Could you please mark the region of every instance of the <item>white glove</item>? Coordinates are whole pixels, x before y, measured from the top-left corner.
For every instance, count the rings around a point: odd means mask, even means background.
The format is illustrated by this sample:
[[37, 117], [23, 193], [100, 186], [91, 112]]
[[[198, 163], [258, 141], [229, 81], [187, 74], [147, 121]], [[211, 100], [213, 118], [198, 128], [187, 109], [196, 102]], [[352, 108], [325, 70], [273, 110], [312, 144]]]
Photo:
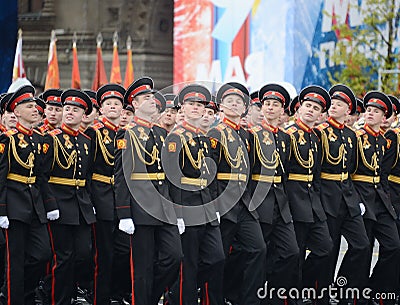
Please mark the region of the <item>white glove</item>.
[[56, 220], [59, 218], [60, 214], [59, 215], [59, 210], [57, 209], [55, 210], [54, 210], [47, 212], [47, 219], [51, 221]]
[[95, 207], [93, 207], [93, 211], [94, 215], [96, 215], [96, 211]]
[[8, 229], [9, 225], [9, 221], [7, 216], [0, 216], [0, 227], [4, 229]]
[[218, 222], [219, 224], [220, 222], [220, 214], [217, 210], [216, 214]]
[[183, 234], [185, 231], [185, 224], [183, 218], [178, 218], [177, 220], [177, 224], [179, 232], [179, 234]]
[[361, 212], [361, 216], [363, 216], [365, 214], [366, 210], [366, 208], [364, 204], [363, 203], [359, 203], [359, 205]]
[[134, 233], [135, 229], [135, 227], [132, 219], [130, 218], [124, 218], [126, 219], [121, 219], [119, 223], [119, 230], [120, 230], [130, 235], [131, 235]]

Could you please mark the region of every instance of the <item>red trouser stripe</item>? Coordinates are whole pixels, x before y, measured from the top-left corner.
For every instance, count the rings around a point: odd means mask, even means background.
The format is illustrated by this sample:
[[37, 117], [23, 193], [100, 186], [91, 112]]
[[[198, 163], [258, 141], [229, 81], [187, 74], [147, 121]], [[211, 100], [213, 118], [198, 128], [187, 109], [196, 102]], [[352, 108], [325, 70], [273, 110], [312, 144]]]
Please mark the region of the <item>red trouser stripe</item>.
[[7, 275], [7, 304], [10, 305], [11, 305], [11, 299], [10, 292], [11, 288], [10, 283], [10, 257], [9, 244], [8, 231], [6, 228], [5, 232], [6, 236], [6, 240], [7, 258], [7, 271], [6, 269]]
[[54, 245], [53, 235], [52, 233], [50, 224], [48, 222], [48, 228], [50, 239], [51, 247], [53, 255], [53, 265], [51, 271], [52, 278], [51, 283], [51, 301], [52, 305], [54, 305], [56, 304], [55, 299], [55, 270], [57, 266], [57, 258]]
[[135, 299], [134, 282], [134, 264], [133, 255], [132, 240], [132, 236], [130, 236], [130, 265], [131, 281], [131, 285], [132, 303], [130, 304], [134, 305], [135, 303]]
[[183, 262], [181, 262], [180, 267], [180, 280], [179, 284], [180, 296], [179, 295], [180, 301], [180, 305], [183, 305]]

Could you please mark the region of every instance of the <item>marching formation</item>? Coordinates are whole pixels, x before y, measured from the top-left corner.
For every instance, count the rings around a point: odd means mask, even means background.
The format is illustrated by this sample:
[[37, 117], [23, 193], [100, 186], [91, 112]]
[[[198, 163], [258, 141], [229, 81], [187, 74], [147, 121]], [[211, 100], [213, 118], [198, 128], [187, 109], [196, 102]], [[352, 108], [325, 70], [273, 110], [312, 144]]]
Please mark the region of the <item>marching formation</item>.
[[[394, 304], [400, 291], [400, 163], [400, 128], [396, 128], [400, 105], [396, 97], [376, 91], [367, 93], [361, 101], [346, 85], [336, 84], [328, 91], [318, 86], [306, 86], [293, 101], [284, 86], [271, 83], [252, 93], [242, 84], [231, 82], [222, 85], [214, 97], [204, 85], [190, 84], [182, 88], [177, 95], [159, 93], [150, 77], [141, 77], [125, 89], [119, 84], [106, 84], [97, 91], [70, 89], [50, 89], [36, 97], [34, 88], [28, 84], [1, 96], [0, 175], [0, 249], [3, 274], [0, 301], [4, 304], [104, 304], [169, 305], [278, 304]], [[378, 259], [371, 273], [372, 251], [375, 241], [380, 242]], [[342, 236], [349, 246], [341, 263], [337, 266]], [[333, 288], [349, 293], [331, 294]]]

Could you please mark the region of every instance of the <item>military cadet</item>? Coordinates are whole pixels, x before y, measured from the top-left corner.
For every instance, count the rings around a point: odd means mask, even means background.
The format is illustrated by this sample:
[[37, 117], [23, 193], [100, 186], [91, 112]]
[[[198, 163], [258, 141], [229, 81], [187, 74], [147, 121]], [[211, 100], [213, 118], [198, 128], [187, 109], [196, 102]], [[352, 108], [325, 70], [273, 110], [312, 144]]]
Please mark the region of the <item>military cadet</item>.
[[9, 93], [5, 95], [1, 98], [0, 105], [1, 121], [0, 128], [0, 132], [3, 133], [12, 128], [15, 128], [17, 122], [17, 118], [14, 113], [6, 110], [6, 106], [9, 100], [13, 93]]
[[177, 210], [178, 220], [185, 226], [181, 236], [182, 246], [184, 257], [180, 271], [180, 279], [177, 291], [173, 289], [175, 297], [173, 304], [196, 304], [198, 298], [197, 287], [202, 288], [202, 298], [205, 304], [223, 304], [222, 286], [224, 265], [224, 255], [218, 218], [208, 185], [212, 182], [212, 175], [205, 159], [210, 156], [210, 143], [203, 130], [198, 127], [206, 106], [212, 96], [206, 87], [194, 83], [183, 88], [177, 95], [184, 114], [184, 121], [170, 132], [165, 142], [165, 150], [162, 155], [165, 171], [171, 182], [171, 199], [178, 205]]
[[390, 195], [390, 199], [397, 215], [396, 222], [397, 227], [400, 235], [400, 177], [400, 171], [399, 173], [400, 166], [398, 165], [400, 138], [400, 128], [389, 128], [395, 122], [400, 111], [400, 102], [395, 96], [389, 95], [389, 97], [392, 103], [393, 115], [389, 118], [384, 120], [382, 127], [385, 131], [384, 135], [387, 141], [387, 149], [384, 156], [382, 171], [382, 182], [385, 188], [386, 192]]
[[[313, 127], [322, 112], [328, 111], [330, 104], [330, 97], [326, 90], [318, 86], [308, 86], [301, 91], [299, 97], [300, 106], [297, 111], [298, 119], [287, 131], [291, 138], [290, 153], [288, 164], [288, 178], [287, 187], [290, 206], [293, 218], [297, 241], [300, 251], [299, 275], [300, 279], [299, 284], [306, 288], [325, 288], [329, 285], [328, 268], [329, 255], [332, 249], [332, 241], [330, 237], [325, 214], [320, 199], [319, 179], [321, 147], [318, 136]], [[306, 248], [312, 252], [306, 257]]]
[[93, 107], [92, 111], [89, 115], [85, 115], [83, 116], [80, 128], [81, 133], [82, 132], [86, 132], [89, 126], [91, 126], [96, 123], [97, 123], [99, 117], [100, 111], [100, 107], [96, 99], [96, 92], [92, 90], [84, 90], [84, 91], [90, 98], [92, 102]]
[[258, 97], [259, 93], [260, 92], [256, 91], [250, 94], [250, 106], [248, 112], [248, 117], [247, 128], [251, 129], [253, 126], [258, 125], [260, 124], [264, 117], [261, 109], [262, 105]]
[[[386, 139], [380, 134], [380, 126], [384, 117], [390, 118], [392, 114], [392, 105], [389, 97], [382, 93], [377, 91], [371, 91], [366, 94], [364, 98], [364, 105], [366, 109], [365, 116], [365, 123], [363, 127], [356, 131], [358, 155], [354, 174], [351, 177], [362, 202], [365, 206], [364, 222], [371, 248], [373, 247], [375, 238], [379, 241], [379, 256], [376, 264], [370, 277], [369, 285], [372, 289], [372, 297], [375, 293], [392, 292], [397, 292], [399, 279], [400, 247], [400, 241], [395, 222], [396, 217], [396, 213], [391, 203], [389, 195], [385, 192], [381, 178], [382, 169], [385, 152], [388, 148]], [[394, 300], [382, 300], [375, 300], [381, 304], [393, 304]], [[364, 272], [368, 277], [370, 269], [370, 264], [363, 270], [359, 270], [359, 272]]]
[[134, 109], [131, 105], [127, 104], [124, 103], [123, 108], [123, 109], [121, 112], [120, 124], [119, 126], [120, 128], [124, 127], [129, 124], [133, 121], [134, 113]]
[[61, 126], [62, 120], [62, 112], [63, 108], [61, 102], [61, 95], [63, 91], [59, 89], [49, 89], [42, 93], [43, 100], [46, 102], [45, 115], [46, 117], [43, 122], [43, 125], [40, 126], [39, 129], [42, 133], [46, 133], [47, 131], [52, 130]]
[[287, 125], [289, 122], [290, 116], [290, 112], [289, 107], [286, 107], [283, 112], [279, 119], [278, 126], [281, 128], [285, 129]]
[[118, 129], [125, 91], [123, 87], [117, 84], [106, 84], [99, 88], [96, 95], [97, 104], [100, 106], [100, 110], [103, 116], [101, 120], [88, 128], [87, 134], [91, 137], [94, 154], [91, 193], [92, 202], [96, 211], [96, 222], [93, 228], [94, 241], [95, 263], [93, 298], [93, 304], [109, 304], [113, 256], [113, 248], [114, 230], [115, 226], [114, 221], [115, 202], [114, 183], [114, 157], [115, 137]]
[[[151, 118], [157, 110], [157, 104], [154, 97], [153, 82], [151, 78], [142, 77], [129, 86], [123, 100], [135, 107], [135, 121], [117, 132], [115, 162], [115, 201], [120, 230], [130, 235], [130, 268], [132, 283], [132, 304], [142, 305], [157, 304], [166, 287], [170, 287], [177, 277], [182, 256], [180, 239], [175, 212], [171, 203], [169, 193], [169, 185], [162, 167], [161, 158], [161, 151], [166, 135], [165, 129], [155, 126], [151, 122]], [[162, 107], [165, 107], [165, 102], [161, 98]]]
[[293, 98], [289, 104], [288, 109], [289, 116], [291, 117], [295, 116], [294, 117], [297, 121], [297, 113], [299, 106], [300, 108], [299, 96], [297, 96]]
[[[0, 174], [2, 182], [0, 186], [0, 227], [5, 229], [6, 243], [6, 275], [5, 282], [6, 286], [4, 292], [7, 298], [7, 304], [35, 304], [34, 291], [39, 280], [43, 274], [45, 265], [50, 256], [50, 245], [46, 225], [46, 213], [42, 195], [48, 194], [48, 185], [42, 172], [43, 137], [40, 133], [32, 128], [38, 115], [34, 98], [34, 87], [30, 85], [24, 85], [9, 97], [6, 107], [6, 111], [13, 112], [18, 119], [16, 126], [3, 134], [0, 139]], [[54, 198], [46, 196], [47, 201], [54, 202]]]
[[44, 110], [46, 106], [46, 105], [42, 98], [40, 97], [35, 97], [34, 100], [36, 104], [36, 108], [38, 112], [38, 116], [37, 120], [34, 125], [34, 127], [37, 127], [43, 123], [44, 115]]
[[354, 128], [356, 127], [356, 123], [359, 119], [361, 114], [365, 112], [364, 106], [363, 105], [363, 101], [359, 98], [356, 97], [356, 109], [354, 113], [350, 115], [350, 113], [346, 118], [345, 123], [348, 127], [353, 129]]
[[[251, 183], [252, 197], [253, 202], [257, 209], [265, 243], [274, 249], [273, 256], [268, 248], [268, 262], [273, 261], [270, 272], [266, 278], [270, 287], [289, 289], [296, 286], [299, 250], [297, 243], [285, 185], [287, 179], [285, 167], [288, 161], [290, 149], [290, 136], [278, 127], [279, 118], [290, 101], [290, 96], [285, 88], [277, 84], [268, 84], [259, 89], [259, 100], [263, 104], [262, 111], [265, 118], [259, 125], [250, 128], [255, 140], [251, 143], [254, 154]], [[275, 300], [263, 299], [262, 304], [283, 304], [283, 299], [279, 300], [275, 294]]]
[[353, 172], [357, 156], [356, 137], [355, 133], [344, 124], [346, 117], [353, 114], [356, 110], [356, 98], [350, 88], [341, 84], [331, 87], [329, 93], [331, 97], [331, 106], [328, 111], [329, 117], [325, 123], [320, 124], [317, 128], [320, 132], [320, 138], [322, 146], [321, 189], [320, 193], [321, 201], [327, 216], [327, 222], [334, 247], [331, 253], [329, 280], [333, 284], [336, 265], [341, 243], [341, 235], [345, 238], [349, 246], [343, 259], [337, 277], [346, 277], [348, 287], [361, 288], [366, 285], [368, 278], [357, 270], [364, 269], [369, 263], [370, 254], [369, 243], [362, 217], [362, 211], [366, 210], [362, 204], [349, 175]]
[[92, 111], [92, 103], [89, 96], [80, 90], [70, 89], [63, 92], [61, 96], [63, 119], [61, 127], [48, 132], [43, 145], [43, 152], [45, 156], [46, 173], [49, 183], [51, 193], [57, 200], [49, 202], [44, 198], [45, 204], [47, 204], [47, 217], [50, 221], [48, 227], [53, 255], [50, 278], [51, 284], [51, 304], [70, 304], [71, 300], [76, 292], [75, 285], [78, 281], [80, 288], [90, 289], [89, 283], [92, 264], [91, 253], [91, 226], [95, 221], [95, 212], [91, 201], [89, 188], [92, 175], [92, 162], [91, 139], [79, 130], [84, 112], [88, 116]]
[[174, 103], [174, 100], [176, 96], [173, 94], [165, 94], [164, 97], [166, 101], [166, 108], [164, 112], [162, 114], [159, 120], [159, 125], [168, 131], [166, 132], [170, 132], [174, 127], [176, 123], [176, 117], [178, 110]]
[[206, 131], [207, 133], [216, 120], [216, 115], [218, 111], [218, 108], [215, 102], [215, 98], [213, 102], [212, 97], [211, 100], [205, 107], [205, 112], [202, 117], [199, 124], [200, 128]]
[[225, 287], [232, 287], [228, 282], [242, 280], [238, 304], [260, 304], [256, 291], [263, 286], [263, 274], [265, 266], [266, 249], [258, 219], [258, 215], [251, 203], [248, 181], [250, 172], [249, 153], [251, 135], [239, 125], [241, 115], [244, 114], [249, 102], [248, 90], [242, 85], [234, 82], [223, 84], [218, 91], [216, 100], [224, 114], [222, 122], [208, 132], [211, 144], [212, 157], [217, 167], [215, 194], [212, 197], [218, 201], [217, 210], [221, 216], [220, 229], [226, 258], [229, 262], [229, 250], [235, 238], [240, 245], [241, 251], [245, 252], [245, 259], [241, 261], [238, 267], [243, 269], [243, 279], [224, 277]]

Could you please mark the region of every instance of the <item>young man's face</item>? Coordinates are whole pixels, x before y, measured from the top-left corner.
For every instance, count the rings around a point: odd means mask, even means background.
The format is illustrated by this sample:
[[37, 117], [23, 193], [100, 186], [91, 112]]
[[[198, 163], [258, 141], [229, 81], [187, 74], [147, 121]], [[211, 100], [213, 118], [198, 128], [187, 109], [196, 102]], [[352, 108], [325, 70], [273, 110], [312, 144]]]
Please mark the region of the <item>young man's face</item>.
[[166, 108], [164, 112], [162, 114], [160, 120], [160, 122], [162, 125], [169, 126], [175, 125], [176, 122], [177, 110], [176, 108]]
[[2, 117], [2, 123], [7, 129], [14, 128], [16, 125], [17, 121], [18, 121], [16, 116], [15, 116], [14, 112], [5, 111], [5, 112]]
[[180, 124], [184, 119], [184, 114], [182, 108], [180, 108], [177, 113], [176, 118], [176, 124]]
[[330, 108], [329, 108], [328, 112], [330, 117], [337, 120], [338, 119], [344, 119], [350, 112], [349, 104], [341, 100], [337, 99], [332, 99]]
[[38, 117], [38, 111], [36, 107], [36, 102], [32, 101], [31, 102], [27, 102], [22, 104], [17, 105], [14, 110], [14, 113], [18, 120], [23, 120], [31, 124], [35, 123], [37, 121]]
[[70, 105], [65, 105], [63, 108], [63, 122], [68, 125], [71, 126], [78, 126], [80, 125], [85, 111], [81, 108], [76, 106]]
[[61, 106], [47, 105], [44, 111], [47, 119], [50, 124], [54, 126], [59, 126], [61, 123], [63, 115], [63, 109]]
[[397, 120], [397, 116], [395, 112], [394, 111], [391, 117], [386, 119], [386, 117], [383, 118], [383, 121], [381, 125], [382, 128], [386, 129], [390, 128], [393, 123]]
[[129, 110], [124, 109], [121, 111], [120, 126], [123, 127], [127, 125], [133, 121], [134, 114], [133, 112]]
[[298, 115], [301, 121], [302, 121], [309, 126], [312, 127], [314, 124], [318, 119], [323, 110], [322, 106], [315, 102], [309, 101], [304, 101], [300, 106], [298, 110]]
[[245, 104], [243, 98], [235, 94], [230, 94], [223, 98], [221, 102], [221, 111], [223, 111], [225, 116], [232, 118], [239, 118], [245, 111]]
[[182, 106], [182, 110], [184, 114], [185, 120], [197, 120], [201, 119], [203, 115], [205, 110], [205, 106], [203, 103], [195, 101], [185, 101], [183, 105]]
[[260, 107], [256, 105], [252, 105], [250, 108], [249, 112], [250, 120], [253, 125], [257, 125], [261, 123], [264, 117], [263, 113]]
[[214, 123], [215, 119], [215, 115], [214, 110], [207, 108], [206, 107], [203, 117], [201, 118], [200, 125], [201, 128], [206, 130], [210, 128], [210, 126]]
[[123, 106], [122, 102], [120, 99], [116, 98], [107, 98], [101, 105], [100, 112], [108, 119], [114, 120], [119, 118], [120, 117]]
[[284, 111], [284, 109], [281, 102], [274, 99], [265, 99], [263, 103], [262, 110], [265, 117], [267, 121], [270, 120], [272, 121], [280, 118]]
[[146, 115], [150, 117], [154, 115], [157, 111], [158, 112], [155, 101], [154, 96], [151, 92], [146, 94], [141, 94], [135, 97], [132, 104], [134, 106], [135, 110], [135, 111], [139, 111]]
[[365, 122], [366, 123], [372, 127], [380, 127], [384, 119], [385, 115], [384, 111], [376, 107], [372, 106], [368, 106], [366, 109], [365, 116], [364, 114]]
[[98, 118], [98, 110], [94, 107], [93, 106], [92, 112], [88, 115], [84, 114], [82, 119], [82, 123], [87, 124], [89, 125], [93, 123], [96, 118]]

